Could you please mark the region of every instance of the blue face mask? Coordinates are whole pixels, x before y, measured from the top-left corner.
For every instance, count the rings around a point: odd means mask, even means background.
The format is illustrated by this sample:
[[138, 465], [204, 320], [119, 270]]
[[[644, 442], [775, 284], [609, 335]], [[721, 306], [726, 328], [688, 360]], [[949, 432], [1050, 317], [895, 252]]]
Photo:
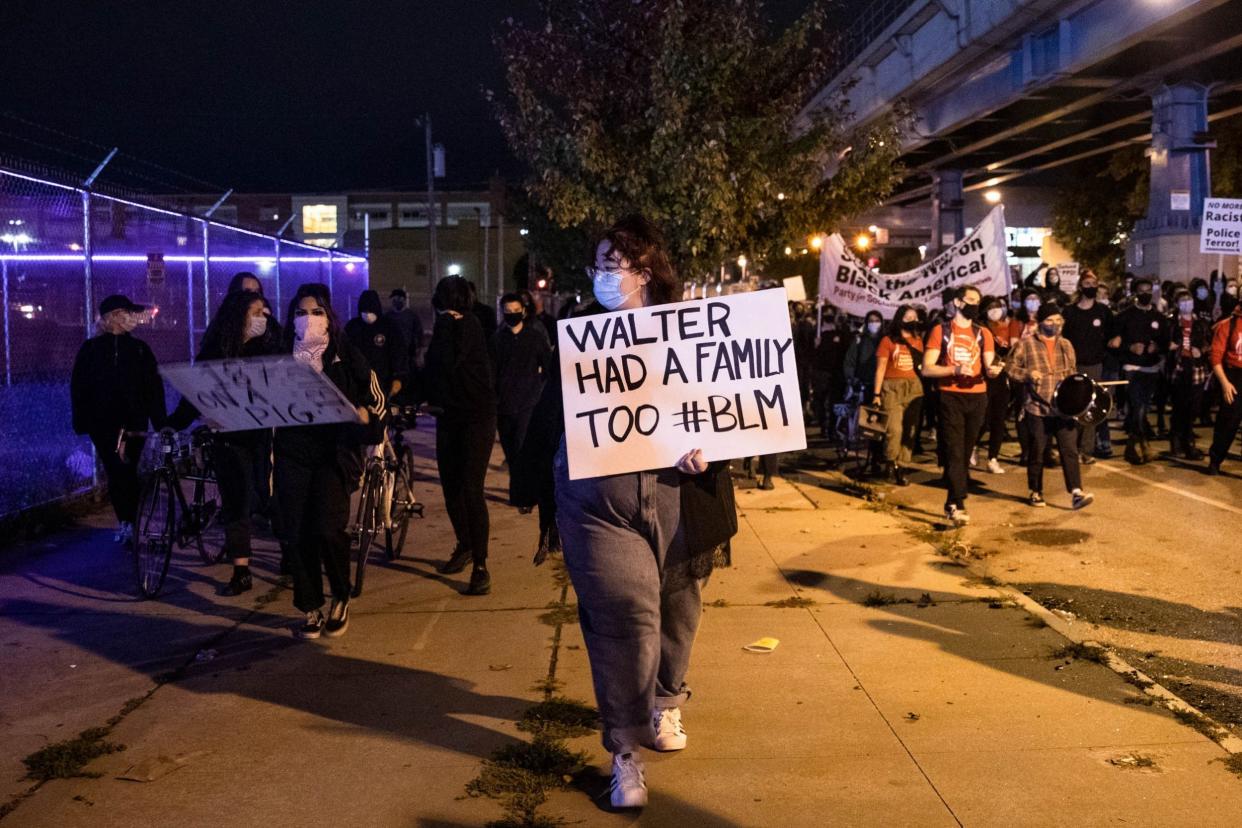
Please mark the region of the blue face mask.
[[595, 298], [602, 306], [611, 311], [619, 309], [635, 293], [642, 289], [641, 285], [626, 293], [621, 293], [621, 282], [623, 277], [620, 273], [595, 269], [591, 269], [591, 274]]

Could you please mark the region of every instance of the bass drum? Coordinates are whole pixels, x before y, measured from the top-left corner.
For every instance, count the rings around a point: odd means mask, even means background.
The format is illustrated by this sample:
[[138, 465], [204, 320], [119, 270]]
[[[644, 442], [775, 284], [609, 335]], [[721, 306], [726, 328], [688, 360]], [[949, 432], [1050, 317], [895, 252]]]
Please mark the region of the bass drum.
[[1056, 387], [1052, 401], [1052, 407], [1055, 415], [1075, 420], [1080, 424], [1090, 426], [1101, 424], [1111, 413], [1113, 406], [1113, 398], [1109, 390], [1085, 374], [1073, 374], [1062, 380]]

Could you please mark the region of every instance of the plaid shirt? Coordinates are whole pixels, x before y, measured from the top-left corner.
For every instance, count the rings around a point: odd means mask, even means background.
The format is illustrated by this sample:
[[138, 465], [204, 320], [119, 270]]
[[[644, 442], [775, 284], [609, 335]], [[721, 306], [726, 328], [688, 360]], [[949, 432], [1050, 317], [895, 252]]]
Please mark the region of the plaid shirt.
[[[1051, 404], [1057, 386], [1061, 380], [1077, 371], [1075, 351], [1069, 341], [1058, 336], [1055, 345], [1055, 365], [1050, 363], [1047, 346], [1042, 338], [1037, 335], [1018, 341], [1010, 355], [1010, 360], [1007, 370], [1010, 377], [1027, 385], [1028, 391], [1024, 407], [1028, 413], [1039, 416], [1048, 416], [1052, 414]], [[1031, 371], [1039, 371], [1041, 376], [1038, 382], [1031, 379]]]

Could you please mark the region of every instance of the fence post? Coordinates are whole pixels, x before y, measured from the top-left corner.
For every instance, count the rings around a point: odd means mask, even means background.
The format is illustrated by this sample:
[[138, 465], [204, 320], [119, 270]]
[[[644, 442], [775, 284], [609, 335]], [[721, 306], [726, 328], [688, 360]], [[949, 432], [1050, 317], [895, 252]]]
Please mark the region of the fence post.
[[195, 331], [193, 315], [193, 265], [192, 261], [187, 261], [186, 264], [187, 271], [186, 275], [187, 305], [186, 313], [187, 319], [187, 325], [189, 340], [189, 360], [192, 365], [195, 360], [196, 351], [195, 346]]
[[210, 302], [209, 279], [209, 221], [205, 220], [201, 220], [203, 237], [202, 242], [204, 271], [203, 272], [204, 322], [205, 327], [210, 324]]
[[10, 316], [9, 287], [7, 260], [0, 260], [0, 278], [2, 278], [3, 288], [4, 322], [5, 386], [11, 386], [11, 357], [10, 334], [11, 323]]
[[89, 190], [82, 190], [83, 218], [83, 258], [85, 339], [91, 338], [94, 305], [93, 298], [92, 265], [93, 249], [91, 227], [91, 195]]
[[327, 282], [329, 290], [329, 295], [330, 299], [334, 299], [334, 283], [333, 262], [332, 251], [328, 250], [327, 269]]
[[273, 315], [278, 315], [281, 311], [282, 306], [281, 299], [281, 273], [280, 262], [281, 254], [280, 239], [276, 238], [274, 242], [275, 258], [274, 270], [275, 278], [275, 301], [273, 311]]

